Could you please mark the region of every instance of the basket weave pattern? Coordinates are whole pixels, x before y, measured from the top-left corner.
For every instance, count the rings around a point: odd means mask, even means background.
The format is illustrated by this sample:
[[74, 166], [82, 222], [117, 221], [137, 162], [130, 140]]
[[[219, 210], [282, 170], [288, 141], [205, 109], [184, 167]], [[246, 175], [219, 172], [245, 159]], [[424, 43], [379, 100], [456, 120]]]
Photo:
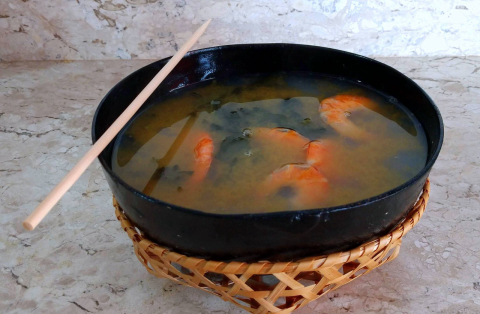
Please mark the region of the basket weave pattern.
[[429, 198], [430, 184], [427, 179], [422, 193], [408, 217], [390, 233], [384, 236], [349, 251], [336, 253], [325, 256], [309, 258], [294, 262], [258, 262], [254, 263], [209, 261], [202, 259], [190, 257], [170, 251], [148, 240], [135, 228], [124, 214], [115, 199], [116, 216], [132, 241], [136, 255], [149, 272], [160, 278], [167, 278], [173, 281], [187, 286], [194, 287], [215, 295], [238, 306], [251, 313], [260, 314], [284, 314], [289, 313], [317, 299], [328, 292], [336, 289], [367, 273], [383, 264], [392, 260], [399, 254], [402, 237], [417, 223], [423, 214]]

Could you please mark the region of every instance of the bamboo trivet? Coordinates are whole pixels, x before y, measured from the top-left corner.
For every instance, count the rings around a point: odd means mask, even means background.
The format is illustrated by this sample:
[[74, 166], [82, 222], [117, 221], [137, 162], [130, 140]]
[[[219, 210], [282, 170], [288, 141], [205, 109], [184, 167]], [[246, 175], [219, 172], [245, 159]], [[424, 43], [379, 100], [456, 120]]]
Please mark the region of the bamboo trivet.
[[149, 272], [160, 278], [167, 278], [175, 282], [202, 290], [217, 296], [238, 306], [251, 313], [260, 314], [286, 314], [304, 306], [330, 291], [334, 290], [363, 275], [398, 256], [402, 238], [419, 220], [423, 214], [429, 198], [430, 184], [428, 178], [421, 195], [406, 219], [388, 234], [349, 251], [336, 253], [325, 256], [309, 258], [294, 262], [258, 262], [254, 263], [209, 261], [176, 253], [166, 249], [145, 238], [131, 223], [123, 213], [115, 199], [116, 216], [132, 241], [136, 255]]

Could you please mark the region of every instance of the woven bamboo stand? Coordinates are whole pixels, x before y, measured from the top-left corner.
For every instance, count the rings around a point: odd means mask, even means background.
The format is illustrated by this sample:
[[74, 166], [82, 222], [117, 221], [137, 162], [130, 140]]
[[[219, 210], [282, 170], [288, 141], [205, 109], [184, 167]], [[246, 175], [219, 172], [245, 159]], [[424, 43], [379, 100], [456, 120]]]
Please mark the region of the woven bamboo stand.
[[190, 257], [170, 251], [144, 238], [124, 215], [115, 199], [116, 216], [132, 241], [136, 255], [149, 272], [160, 278], [167, 278], [175, 282], [202, 290], [215, 295], [238, 306], [251, 313], [260, 314], [286, 314], [304, 306], [330, 291], [334, 290], [347, 283], [396, 258], [399, 254], [402, 237], [418, 222], [424, 212], [429, 198], [430, 184], [427, 179], [422, 193], [408, 217], [390, 233], [347, 252], [341, 252], [324, 256], [309, 258], [294, 262], [260, 262], [254, 263], [209, 261], [202, 259]]

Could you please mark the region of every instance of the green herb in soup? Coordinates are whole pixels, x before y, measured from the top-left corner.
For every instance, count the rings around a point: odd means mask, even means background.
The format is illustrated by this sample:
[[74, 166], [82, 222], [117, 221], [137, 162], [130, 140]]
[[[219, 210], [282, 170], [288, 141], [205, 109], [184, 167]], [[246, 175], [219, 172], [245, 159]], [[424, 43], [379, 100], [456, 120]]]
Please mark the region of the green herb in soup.
[[116, 140], [111, 165], [117, 175], [139, 191], [168, 203], [207, 212], [231, 214], [269, 212], [309, 209], [342, 205], [375, 196], [401, 185], [417, 174], [425, 165], [427, 154], [427, 143], [423, 129], [411, 112], [393, 98], [348, 80], [302, 73], [274, 75], [257, 75], [233, 79], [207, 81], [174, 91], [145, 109], [128, 124]]

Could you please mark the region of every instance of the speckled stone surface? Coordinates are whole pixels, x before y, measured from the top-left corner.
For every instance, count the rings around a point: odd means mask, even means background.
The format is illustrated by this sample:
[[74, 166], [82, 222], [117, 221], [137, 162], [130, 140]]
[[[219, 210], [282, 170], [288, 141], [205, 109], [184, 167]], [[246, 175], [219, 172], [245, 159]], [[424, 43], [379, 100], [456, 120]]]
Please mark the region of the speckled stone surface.
[[[40, 62], [0, 63], [0, 313], [7, 313], [209, 313], [239, 314], [244, 312], [213, 296], [148, 275], [133, 253], [132, 244], [115, 219], [110, 193], [99, 164], [95, 162], [34, 232], [25, 232], [20, 223], [90, 147], [90, 125], [95, 108], [105, 93], [120, 79], [150, 61], [119, 60], [115, 61]], [[387, 314], [412, 313], [480, 313], [480, 58], [445, 57], [441, 58], [379, 58], [417, 81], [437, 103], [445, 119], [445, 141], [443, 151], [431, 174], [432, 193], [426, 213], [420, 222], [405, 238], [399, 258], [296, 312], [300, 314], [321, 313], [383, 313]]]
[[290, 42], [319, 45], [346, 50], [370, 56], [395, 56], [480, 55], [480, 1], [476, 0], [270, 0], [50, 0], [1, 0], [0, 5], [0, 60], [8, 61], [21, 60], [76, 60], [121, 59], [156, 59], [172, 55], [202, 22], [210, 18], [215, 19], [205, 34], [200, 38], [198, 47], [240, 43]]

